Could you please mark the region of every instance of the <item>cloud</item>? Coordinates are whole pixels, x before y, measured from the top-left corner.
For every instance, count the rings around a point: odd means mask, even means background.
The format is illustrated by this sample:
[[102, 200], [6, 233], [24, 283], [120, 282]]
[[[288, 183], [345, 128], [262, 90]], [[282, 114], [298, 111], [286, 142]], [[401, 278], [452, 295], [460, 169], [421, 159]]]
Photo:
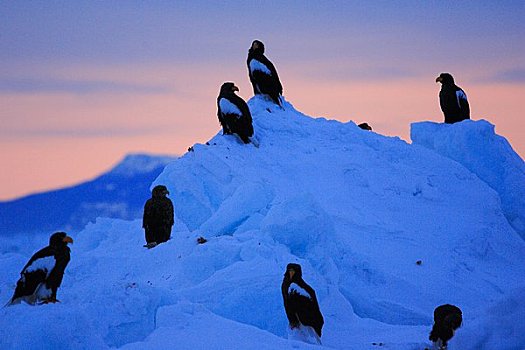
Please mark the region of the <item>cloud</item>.
[[408, 70], [392, 67], [387, 68], [381, 67], [380, 68], [359, 70], [351, 69], [353, 70], [346, 70], [329, 71], [326, 76], [334, 80], [342, 80], [349, 81], [347, 80], [368, 81], [376, 81], [395, 80], [411, 78], [418, 76], [415, 72]]
[[369, 81], [374, 82], [389, 81], [414, 78], [420, 75], [415, 70], [396, 67], [379, 66], [372, 64], [357, 64], [351, 63], [347, 64], [327, 63], [319, 63], [317, 64], [310, 64], [310, 67], [305, 66], [301, 66], [301, 75], [314, 80], [341, 81]]
[[168, 132], [173, 132], [173, 128], [167, 127], [164, 125], [160, 125], [155, 127], [141, 128], [125, 128], [127, 127], [117, 128], [113, 127], [109, 128], [87, 128], [83, 127], [75, 128], [54, 128], [40, 129], [32, 128], [26, 129], [16, 128], [12, 128], [8, 130], [2, 129], [0, 131], [0, 137], [4, 138], [4, 139], [25, 137], [32, 138], [48, 137], [59, 138], [95, 138], [100, 137], [104, 138], [111, 137], [130, 137], [151, 135], [164, 134]]
[[31, 93], [54, 92], [62, 92], [78, 94], [86, 94], [103, 92], [106, 93], [126, 93], [155, 94], [173, 92], [172, 88], [167, 86], [117, 82], [113, 81], [97, 80], [73, 80], [50, 78], [51, 79], [37, 78], [22, 78], [0, 77], [0, 92], [9, 93]]
[[511, 83], [516, 84], [521, 84], [525, 83], [525, 68], [513, 68], [515, 69], [506, 70], [498, 72], [491, 76], [485, 79], [482, 79], [483, 82]]

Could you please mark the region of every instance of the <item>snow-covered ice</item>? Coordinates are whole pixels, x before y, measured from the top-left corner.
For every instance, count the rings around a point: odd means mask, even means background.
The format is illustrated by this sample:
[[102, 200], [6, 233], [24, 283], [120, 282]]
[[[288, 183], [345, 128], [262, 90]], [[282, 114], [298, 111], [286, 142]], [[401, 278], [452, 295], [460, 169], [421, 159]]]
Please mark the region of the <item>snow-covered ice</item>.
[[476, 121], [466, 120], [459, 123], [451, 124], [442, 124], [430, 122], [412, 123], [411, 136], [413, 143], [424, 146], [460, 163], [493, 188], [500, 196], [503, 211], [510, 223], [525, 240], [525, 163], [513, 149], [506, 139], [496, 134], [494, 125], [484, 120]]
[[[75, 239], [71, 259], [58, 294], [61, 303], [36, 307], [19, 305], [0, 310], [0, 349], [113, 349], [353, 349], [420, 350], [430, 346], [428, 339], [434, 307], [449, 302], [462, 308], [465, 322], [448, 345], [450, 350], [500, 350], [525, 348], [525, 281], [525, 241], [509, 223], [509, 210], [522, 214], [522, 197], [504, 196], [504, 191], [480, 175], [478, 170], [427, 145], [431, 133], [440, 133], [449, 126], [439, 124], [433, 130], [412, 128], [413, 144], [360, 129], [352, 122], [345, 123], [302, 115], [288, 101], [283, 103], [284, 110], [257, 96], [248, 101], [260, 147], [242, 144], [235, 136], [218, 134], [207, 143], [193, 145], [194, 151], [169, 164], [151, 186], [165, 184], [175, 205], [176, 219], [171, 241], [149, 250], [143, 248], [144, 238], [140, 220], [99, 219], [80, 232], [69, 232]], [[289, 340], [280, 287], [287, 263], [301, 263], [304, 279], [315, 289], [325, 321], [321, 346]], [[20, 271], [33, 252], [47, 244], [48, 235], [33, 239], [2, 237], [0, 254], [0, 297], [9, 300]], [[480, 157], [478, 163], [498, 167], [515, 161], [496, 144], [493, 149], [474, 129], [482, 129], [486, 122], [468, 121], [449, 134], [449, 143], [458, 145], [464, 137], [470, 138], [469, 148], [455, 147], [465, 160]], [[203, 235], [209, 242], [197, 244], [196, 239]], [[495, 181], [505, 181], [509, 174]]]

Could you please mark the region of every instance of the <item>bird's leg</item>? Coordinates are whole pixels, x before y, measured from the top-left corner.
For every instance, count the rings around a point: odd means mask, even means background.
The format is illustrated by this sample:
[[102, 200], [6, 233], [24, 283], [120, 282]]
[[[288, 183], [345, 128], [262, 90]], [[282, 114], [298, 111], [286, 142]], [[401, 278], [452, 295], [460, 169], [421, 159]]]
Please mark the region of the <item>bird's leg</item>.
[[53, 303], [53, 304], [61, 301], [58, 300], [54, 297], [48, 297], [50, 298], [43, 299], [41, 302], [41, 304], [46, 304]]

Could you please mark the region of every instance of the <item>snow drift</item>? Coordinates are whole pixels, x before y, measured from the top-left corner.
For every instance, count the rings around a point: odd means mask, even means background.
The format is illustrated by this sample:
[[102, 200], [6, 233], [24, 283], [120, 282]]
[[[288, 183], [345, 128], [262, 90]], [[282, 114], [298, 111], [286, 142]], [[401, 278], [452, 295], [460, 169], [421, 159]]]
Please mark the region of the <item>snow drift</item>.
[[[168, 165], [151, 186], [164, 183], [169, 189], [177, 212], [172, 240], [149, 251], [142, 248], [144, 240], [140, 221], [99, 219], [77, 235], [71, 261], [58, 296], [63, 303], [34, 308], [24, 305], [2, 309], [0, 316], [0, 348], [94, 348], [155, 349], [169, 347], [184, 349], [286, 349], [311, 348], [415, 350], [427, 347], [433, 309], [444, 302], [461, 306], [465, 321], [448, 349], [515, 349], [525, 346], [523, 306], [525, 244], [505, 217], [498, 192], [464, 166], [429, 149], [360, 129], [353, 124], [305, 116], [285, 101], [284, 110], [256, 96], [249, 103], [260, 148], [243, 144], [234, 136], [216, 136], [204, 144], [195, 144], [192, 151]], [[287, 323], [279, 287], [288, 262], [301, 263], [305, 279], [316, 291], [325, 320], [322, 348], [286, 339]], [[18, 273], [37, 243], [26, 242], [25, 248], [5, 249], [1, 255], [0, 295], [5, 301], [10, 297]], [[199, 235], [208, 238], [207, 244], [196, 244]], [[509, 207], [516, 209], [520, 202], [511, 202]], [[500, 321], [513, 327], [499, 328]], [[511, 317], [505, 308], [514, 309]]]
[[414, 123], [411, 129], [411, 136], [413, 143], [424, 146], [460, 163], [484, 181], [500, 195], [503, 211], [510, 223], [525, 240], [525, 163], [513, 149], [506, 139], [496, 134], [494, 125], [484, 120], [476, 121], [466, 120], [462, 122], [450, 125], [430, 122]]

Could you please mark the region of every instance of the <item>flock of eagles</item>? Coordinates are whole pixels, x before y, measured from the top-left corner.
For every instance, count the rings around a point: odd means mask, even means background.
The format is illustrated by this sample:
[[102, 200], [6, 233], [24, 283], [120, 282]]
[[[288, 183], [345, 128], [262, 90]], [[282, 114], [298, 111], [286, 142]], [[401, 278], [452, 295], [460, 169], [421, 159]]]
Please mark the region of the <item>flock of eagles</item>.
[[[67, 243], [73, 243], [73, 239], [63, 232], [55, 232], [50, 238], [48, 246], [35, 253], [21, 271], [14, 294], [7, 305], [14, 305], [23, 302], [32, 305], [38, 305], [57, 302], [57, 291], [61, 284], [65, 269], [70, 260], [70, 249]], [[314, 289], [303, 280], [301, 265], [290, 262], [286, 268], [281, 288], [285, 312], [291, 330], [315, 339], [319, 345], [324, 321]], [[254, 141], [252, 137], [254, 132], [250, 110], [245, 101], [234, 93], [240, 90], [231, 82], [225, 82], [221, 87], [217, 101], [218, 111], [217, 115], [224, 134], [235, 134], [246, 144]], [[144, 247], [151, 248], [170, 239], [172, 227], [174, 223], [174, 211], [172, 201], [166, 197], [169, 193], [165, 186], [159, 185], [152, 190], [152, 196], [144, 205], [143, 226], [147, 243]], [[263, 95], [281, 108], [283, 88], [275, 67], [265, 55], [265, 46], [260, 40], [254, 40], [249, 50], [247, 61], [249, 76], [255, 95]], [[440, 105], [444, 115], [445, 123], [453, 123], [470, 118], [470, 110], [465, 92], [455, 84], [452, 75], [448, 73], [442, 73], [435, 81], [442, 84], [439, 95]], [[455, 330], [462, 325], [462, 312], [457, 306], [446, 304], [437, 307], [434, 311], [434, 323], [429, 338], [437, 349], [447, 349], [447, 342], [453, 337]], [[363, 129], [372, 130], [366, 122], [358, 126]]]

